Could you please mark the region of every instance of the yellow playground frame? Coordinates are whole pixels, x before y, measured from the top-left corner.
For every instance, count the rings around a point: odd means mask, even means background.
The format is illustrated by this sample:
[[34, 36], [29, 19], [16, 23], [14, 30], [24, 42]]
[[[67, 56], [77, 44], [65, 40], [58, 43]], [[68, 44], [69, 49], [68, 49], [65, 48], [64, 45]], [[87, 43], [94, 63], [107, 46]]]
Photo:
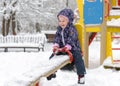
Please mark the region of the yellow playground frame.
[[[89, 51], [88, 47], [89, 48], [88, 42], [89, 38], [89, 33], [94, 32], [100, 32], [101, 36], [100, 45], [100, 64], [103, 64], [104, 60], [108, 57], [111, 57], [112, 64], [113, 63], [112, 48], [111, 33], [116, 32], [120, 32], [120, 27], [114, 26], [107, 26], [106, 22], [110, 20], [108, 19], [115, 18], [120, 18], [120, 15], [114, 16], [110, 16], [110, 15], [106, 17], [104, 17], [103, 22], [101, 25], [95, 26], [97, 25], [89, 26], [85, 26], [83, 21], [84, 21], [83, 15], [84, 9], [83, 11], [84, 0], [78, 1], [80, 0], [76, 0], [79, 12], [80, 12], [80, 19], [75, 25], [78, 32], [79, 40], [80, 40], [80, 44], [84, 53], [85, 64], [87, 68], [88, 66], [89, 68], [89, 58], [88, 51], [89, 53], [88, 49]], [[111, 5], [111, 8], [117, 6], [116, 1], [117, 0], [104, 0], [104, 6], [103, 10], [104, 8], [103, 12], [104, 10], [103, 15], [105, 15], [103, 16], [108, 15], [108, 10], [110, 6], [107, 5]]]

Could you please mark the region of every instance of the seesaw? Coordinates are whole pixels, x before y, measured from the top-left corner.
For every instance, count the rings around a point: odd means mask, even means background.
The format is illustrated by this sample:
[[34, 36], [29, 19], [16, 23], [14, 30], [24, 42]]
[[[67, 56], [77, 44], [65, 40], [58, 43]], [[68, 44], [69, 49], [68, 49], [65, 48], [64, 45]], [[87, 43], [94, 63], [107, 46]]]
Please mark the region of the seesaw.
[[[36, 62], [37, 65], [32, 68], [29, 70], [24, 72], [19, 75], [18, 75], [7, 81], [6, 82], [7, 86], [39, 86], [40, 79], [43, 77], [47, 77], [49, 76], [58, 70], [63, 67], [67, 64], [71, 63], [70, 59], [68, 55], [61, 55], [57, 56], [55, 55], [50, 61], [49, 58], [49, 54], [48, 57], [44, 56], [46, 57], [43, 57], [45, 53], [43, 54], [42, 52], [42, 55], [38, 55], [39, 57], [39, 58], [37, 57], [38, 59], [41, 58], [41, 61]], [[44, 59], [43, 60], [42, 62], [42, 57], [43, 58], [44, 58], [46, 58], [46, 61], [44, 61]], [[25, 55], [26, 56], [29, 54]], [[33, 56], [35, 55], [30, 55]], [[39, 54], [41, 54], [40, 52]], [[17, 64], [16, 65], [17, 67]]]

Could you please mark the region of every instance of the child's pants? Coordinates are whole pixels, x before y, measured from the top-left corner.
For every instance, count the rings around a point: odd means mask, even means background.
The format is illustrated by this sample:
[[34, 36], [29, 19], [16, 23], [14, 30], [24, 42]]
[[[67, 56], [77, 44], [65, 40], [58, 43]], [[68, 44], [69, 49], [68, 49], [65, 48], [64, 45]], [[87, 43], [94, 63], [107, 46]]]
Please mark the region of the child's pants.
[[71, 53], [73, 54], [74, 62], [75, 66], [77, 70], [77, 74], [80, 75], [84, 75], [86, 72], [84, 62], [80, 51], [76, 51], [78, 50], [74, 51], [72, 49]]

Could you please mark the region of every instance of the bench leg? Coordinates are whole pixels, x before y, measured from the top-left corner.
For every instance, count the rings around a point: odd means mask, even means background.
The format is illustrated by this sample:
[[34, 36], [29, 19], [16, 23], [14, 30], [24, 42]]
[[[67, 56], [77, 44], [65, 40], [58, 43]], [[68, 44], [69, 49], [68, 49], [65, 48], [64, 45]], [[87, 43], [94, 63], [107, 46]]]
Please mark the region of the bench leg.
[[24, 47], [24, 53], [26, 51]]
[[8, 48], [6, 48], [5, 47], [4, 52], [8, 52]]
[[40, 48], [38, 48], [38, 53], [40, 50]]
[[38, 48], [38, 52], [42, 49], [43, 52], [44, 50], [44, 48]]

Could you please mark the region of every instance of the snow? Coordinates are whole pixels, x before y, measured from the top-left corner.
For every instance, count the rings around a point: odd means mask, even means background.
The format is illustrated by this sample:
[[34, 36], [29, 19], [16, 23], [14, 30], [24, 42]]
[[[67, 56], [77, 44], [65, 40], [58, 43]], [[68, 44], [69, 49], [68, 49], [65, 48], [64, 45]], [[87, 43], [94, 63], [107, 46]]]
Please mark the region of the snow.
[[[12, 53], [3, 53], [0, 57], [4, 57], [2, 58], [1, 59], [2, 66], [4, 66], [3, 72], [1, 71], [3, 75], [4, 76], [2, 77], [7, 79], [7, 82], [5, 79], [5, 83], [7, 83], [7, 86], [28, 86], [29, 83], [31, 83], [31, 81], [35, 80], [46, 73], [46, 71], [48, 71], [52, 69], [57, 65], [58, 65], [65, 60], [69, 59], [68, 56], [62, 56], [62, 58], [58, 57], [54, 57], [56, 58], [49, 61], [49, 57], [47, 56], [50, 56], [52, 52], [48, 52], [44, 53], [45, 52], [41, 52], [39, 53], [14, 53], [16, 54]], [[9, 56], [11, 56], [10, 60], [8, 62]], [[0, 85], [0, 86], [4, 86], [5, 85]], [[6, 67], [10, 66], [9, 67], [9, 68]]]
[[50, 30], [44, 31], [45, 30], [41, 31], [41, 33], [48, 34], [55, 34], [56, 32], [56, 30]]
[[110, 10], [110, 15], [115, 16], [119, 16], [120, 14], [120, 10]]
[[[32, 82], [33, 80], [39, 76], [43, 75], [44, 73], [52, 68], [61, 61], [66, 60], [61, 58], [59, 59], [50, 61], [49, 58], [49, 57], [51, 54], [52, 44], [48, 43], [49, 44], [45, 44], [45, 52], [11, 52], [3, 53], [5, 52], [0, 52], [0, 86], [26, 86]], [[85, 77], [86, 84], [82, 86], [119, 86], [120, 80], [120, 71], [117, 71], [113, 69], [104, 69], [102, 64], [101, 66], [100, 63], [100, 42], [98, 41], [93, 41], [89, 48], [89, 69], [85, 69], [88, 71]], [[40, 79], [40, 86], [77, 86], [77, 77], [76, 72], [72, 71], [64, 71], [58, 70], [56, 74], [57, 74], [57, 76], [56, 78], [49, 81], [44, 77]], [[108, 25], [112, 25], [117, 26], [119, 27], [120, 19], [112, 19], [111, 21], [107, 22]], [[113, 51], [113, 58], [116, 59], [120, 59], [120, 55], [119, 51]], [[114, 40], [112, 44], [113, 46], [117, 48], [120, 47], [120, 43], [119, 40]], [[111, 65], [111, 58], [108, 58], [108, 60], [105, 60], [104, 64]], [[55, 31], [43, 31], [43, 33], [55, 34]], [[115, 64], [115, 66], [120, 66], [117, 64]]]
[[[62, 60], [59, 60], [56, 62], [53, 62], [56, 60], [53, 60], [50, 64], [49, 58], [49, 57], [52, 52], [51, 51], [52, 47], [51, 49], [52, 44], [47, 44], [46, 46], [45, 44], [46, 50], [45, 52], [31, 52], [27, 53], [21, 52], [7, 52], [9, 53], [0, 52], [0, 86], [26, 86], [30, 83], [37, 77], [41, 75], [50, 68], [54, 66], [53, 64], [57, 64], [57, 62], [59, 63]], [[89, 62], [89, 69], [85, 69], [87, 70], [87, 74], [85, 76], [85, 81], [86, 81], [84, 86], [119, 86], [120, 80], [120, 71], [117, 71], [113, 69], [104, 69], [102, 64], [101, 67], [99, 61], [100, 57], [100, 47], [97, 45], [100, 45], [100, 42], [94, 42], [90, 45], [89, 54], [90, 55]], [[44, 77], [40, 79], [40, 86], [77, 86], [77, 77], [76, 72], [72, 71], [64, 71], [58, 70], [56, 74], [57, 74], [57, 76], [56, 78], [49, 81]], [[113, 51], [114, 58], [120, 58], [119, 56], [120, 56], [119, 52], [115, 51]], [[113, 46], [118, 47], [120, 47], [120, 44], [118, 43], [113, 43]], [[114, 20], [108, 23], [110, 24], [110, 25], [114, 23], [112, 22], [117, 20], [112, 19]], [[110, 59], [109, 62], [107, 59], [106, 64], [108, 64], [110, 63]], [[55, 33], [53, 32], [48, 32], [51, 33]], [[117, 23], [117, 25], [119, 25], [118, 22]], [[116, 24], [115, 22], [114, 24]], [[49, 64], [47, 64], [48, 62]]]
[[120, 18], [116, 19], [112, 18], [114, 19], [112, 19], [109, 21], [107, 23], [108, 26], [113, 26], [120, 27]]
[[[113, 18], [109, 21], [107, 21], [107, 25], [109, 26], [113, 26], [120, 27], [120, 18], [116, 19]], [[110, 10], [110, 16], [120, 16], [120, 10]]]
[[[44, 51], [46, 52], [31, 52], [27, 53], [23, 52], [10, 52], [6, 53], [2, 52], [0, 54], [0, 86], [25, 86], [30, 83], [35, 78], [39, 76], [37, 75], [41, 75], [46, 71], [50, 69], [55, 66], [55, 64], [61, 63], [59, 62], [65, 59], [53, 60], [50, 63], [49, 56], [50, 56], [52, 52], [51, 51], [52, 47], [51, 49], [52, 44], [50, 43], [49, 43], [45, 45], [46, 50]], [[120, 71], [118, 71], [111, 69], [104, 69], [102, 64], [100, 67], [99, 62], [99, 52], [100, 46], [99, 48], [100, 42], [98, 41], [99, 42], [94, 41], [90, 46], [89, 52], [90, 58], [90, 68], [85, 70], [87, 70], [87, 73], [85, 79], [86, 83], [82, 86], [119, 86], [120, 78]], [[57, 74], [57, 76], [56, 78], [49, 81], [45, 78], [46, 77], [41, 78], [40, 83], [41, 85], [39, 86], [77, 86], [77, 77], [76, 72], [72, 71], [64, 71], [58, 70], [56, 74]], [[113, 43], [116, 47], [120, 45], [119, 44]], [[118, 56], [120, 56], [120, 54], [117, 53]], [[97, 53], [96, 51], [97, 49]]]

